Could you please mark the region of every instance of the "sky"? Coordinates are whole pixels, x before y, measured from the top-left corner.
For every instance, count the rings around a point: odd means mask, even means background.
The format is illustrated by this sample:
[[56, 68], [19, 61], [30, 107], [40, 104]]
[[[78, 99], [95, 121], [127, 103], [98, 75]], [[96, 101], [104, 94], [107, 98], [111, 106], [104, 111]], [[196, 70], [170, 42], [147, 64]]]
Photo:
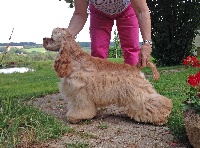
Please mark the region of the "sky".
[[[67, 4], [64, 0], [58, 1], [60, 0], [1, 0], [0, 3], [1, 8], [0, 9], [0, 43], [19, 42], [35, 42], [38, 44], [42, 44], [43, 37], [50, 37], [53, 29], [57, 27], [67, 28], [73, 13], [74, 8], [69, 8], [69, 4]], [[90, 42], [89, 29], [89, 17], [83, 29], [78, 35], [76, 40], [80, 42]], [[9, 38], [13, 28], [14, 30], [10, 41]], [[115, 25], [112, 30], [114, 31], [117, 27]], [[112, 33], [111, 42], [113, 39], [114, 33]], [[141, 34], [140, 36], [140, 42], [141, 40]]]

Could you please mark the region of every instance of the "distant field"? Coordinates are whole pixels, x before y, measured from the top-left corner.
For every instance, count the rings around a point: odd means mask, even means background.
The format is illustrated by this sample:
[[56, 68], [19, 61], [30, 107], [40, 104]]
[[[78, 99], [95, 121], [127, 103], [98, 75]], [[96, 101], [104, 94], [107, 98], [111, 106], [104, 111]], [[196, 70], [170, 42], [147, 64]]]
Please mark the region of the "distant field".
[[42, 53], [46, 52], [45, 48], [32, 48], [28, 49], [23, 49], [26, 50], [28, 52], [44, 52]]
[[82, 49], [86, 52], [90, 53], [91, 50], [90, 47], [82, 47]]
[[[44, 52], [42, 53], [46, 52], [45, 48], [32, 48], [28, 49], [23, 49], [26, 50], [28, 52]], [[84, 47], [83, 50], [87, 52], [90, 52], [90, 48], [88, 47]]]

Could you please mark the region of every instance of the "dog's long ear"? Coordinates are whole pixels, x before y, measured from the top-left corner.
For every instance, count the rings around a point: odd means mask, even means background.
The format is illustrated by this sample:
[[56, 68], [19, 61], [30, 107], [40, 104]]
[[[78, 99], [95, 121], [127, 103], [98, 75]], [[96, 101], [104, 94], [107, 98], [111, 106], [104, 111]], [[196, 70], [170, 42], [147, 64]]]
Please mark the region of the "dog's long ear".
[[62, 29], [65, 33], [66, 40], [70, 42], [72, 39], [73, 41], [73, 38], [71, 34], [68, 29], [69, 28], [62, 28]]
[[63, 42], [65, 43], [62, 43], [58, 54], [54, 63], [54, 68], [57, 73], [58, 77], [62, 77], [60, 78], [67, 76], [69, 76], [71, 74], [72, 70], [71, 61], [69, 49], [70, 49], [70, 44], [67, 42]]

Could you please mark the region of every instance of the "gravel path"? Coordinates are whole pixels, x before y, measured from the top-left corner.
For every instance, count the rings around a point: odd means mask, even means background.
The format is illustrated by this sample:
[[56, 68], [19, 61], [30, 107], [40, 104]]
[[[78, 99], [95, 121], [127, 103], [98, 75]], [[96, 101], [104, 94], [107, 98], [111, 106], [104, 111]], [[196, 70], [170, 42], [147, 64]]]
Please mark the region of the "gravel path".
[[54, 95], [49, 95], [32, 101], [32, 104], [37, 107], [41, 110], [58, 118], [65, 121], [66, 124], [76, 130], [78, 134], [66, 133], [59, 139], [52, 140], [47, 142], [44, 147], [59, 148], [65, 148], [69, 145], [74, 143], [79, 144], [85, 145], [86, 147], [99, 148], [170, 148], [172, 147], [187, 148], [186, 144], [180, 142], [176, 140], [172, 134], [170, 134], [170, 129], [166, 126], [156, 126], [148, 124], [139, 123], [129, 118], [123, 113], [122, 109], [112, 105], [108, 107], [99, 110], [96, 117], [91, 120], [82, 122], [78, 124], [72, 124], [68, 123], [65, 119], [65, 115], [67, 112], [67, 107], [66, 109], [67, 102], [63, 99], [60, 94], [52, 94]]

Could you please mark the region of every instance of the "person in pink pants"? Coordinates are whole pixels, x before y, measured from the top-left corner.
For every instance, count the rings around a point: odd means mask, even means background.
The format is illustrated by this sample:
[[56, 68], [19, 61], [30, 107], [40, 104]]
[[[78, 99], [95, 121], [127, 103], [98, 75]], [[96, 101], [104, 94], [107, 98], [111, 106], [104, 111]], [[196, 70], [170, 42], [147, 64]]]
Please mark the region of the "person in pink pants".
[[108, 14], [105, 13], [96, 9], [94, 5], [90, 4], [90, 25], [91, 47], [91, 55], [95, 57], [104, 58], [102, 59], [107, 59], [111, 35], [112, 28], [114, 24], [114, 20], [116, 20], [116, 24], [120, 40], [121, 47], [123, 52], [124, 62], [124, 63], [132, 65], [136, 65], [138, 62], [138, 55], [140, 50], [139, 39], [139, 27], [137, 18], [131, 4], [120, 13], [112, 15]]
[[[116, 24], [120, 40], [120, 44], [123, 52], [124, 62], [131, 65], [135, 65], [141, 69], [145, 67], [150, 59], [151, 47], [151, 24], [150, 13], [147, 5], [146, 0], [74, 0], [75, 11], [74, 12], [68, 27], [68, 29], [72, 36], [74, 37], [81, 31], [85, 24], [88, 16], [88, 7], [89, 5], [90, 17], [90, 26], [91, 48], [91, 52], [92, 56], [101, 58], [106, 59], [108, 55], [109, 46], [111, 37], [112, 26], [114, 25], [114, 20], [116, 20]], [[139, 27], [140, 29], [143, 40], [143, 44], [140, 48], [139, 41]]]

